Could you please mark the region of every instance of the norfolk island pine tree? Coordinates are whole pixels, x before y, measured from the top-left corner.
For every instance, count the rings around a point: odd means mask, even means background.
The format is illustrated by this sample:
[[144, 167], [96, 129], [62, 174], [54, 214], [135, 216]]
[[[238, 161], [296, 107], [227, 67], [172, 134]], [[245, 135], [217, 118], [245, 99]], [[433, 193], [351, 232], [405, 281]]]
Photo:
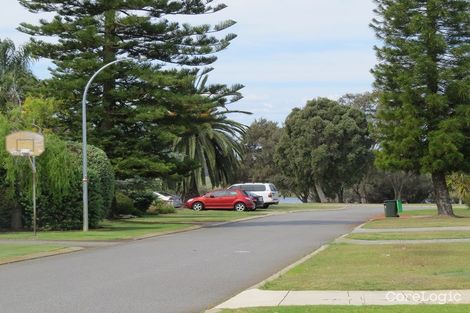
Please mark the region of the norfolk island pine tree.
[[377, 164], [384, 169], [394, 170], [419, 171], [431, 174], [433, 182], [436, 201], [439, 215], [454, 216], [446, 183], [446, 175], [455, 171], [470, 171], [470, 2], [462, 0], [394, 1], [376, 0], [377, 6], [375, 12], [378, 16], [371, 24], [378, 38], [383, 41], [383, 45], [375, 48], [379, 62], [374, 68], [375, 86], [380, 94], [380, 100], [378, 112], [377, 135], [381, 147], [377, 154]]

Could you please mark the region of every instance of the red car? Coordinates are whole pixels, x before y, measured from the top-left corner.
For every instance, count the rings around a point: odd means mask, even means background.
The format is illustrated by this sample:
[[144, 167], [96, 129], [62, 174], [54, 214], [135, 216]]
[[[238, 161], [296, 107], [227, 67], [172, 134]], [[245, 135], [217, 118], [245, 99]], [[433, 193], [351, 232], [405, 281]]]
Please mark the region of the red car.
[[217, 190], [205, 194], [205, 195], [189, 199], [185, 204], [186, 207], [194, 210], [199, 211], [205, 209], [234, 209], [237, 211], [253, 210], [256, 207], [250, 196], [246, 192], [242, 190]]

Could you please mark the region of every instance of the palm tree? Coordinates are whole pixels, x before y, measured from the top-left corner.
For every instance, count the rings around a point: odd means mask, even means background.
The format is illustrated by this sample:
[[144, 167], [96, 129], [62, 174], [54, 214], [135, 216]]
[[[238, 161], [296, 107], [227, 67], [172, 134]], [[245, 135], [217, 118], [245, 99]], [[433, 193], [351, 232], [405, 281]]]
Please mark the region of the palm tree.
[[24, 97], [25, 86], [28, 86], [30, 82], [34, 79], [29, 67], [32, 59], [27, 50], [23, 48], [16, 48], [14, 43], [10, 39], [0, 40], [0, 108], [2, 108], [8, 103], [20, 105]]
[[239, 168], [244, 151], [240, 138], [245, 134], [246, 126], [238, 122], [227, 118], [227, 114], [234, 113], [252, 114], [248, 112], [227, 110], [226, 106], [242, 98], [239, 90], [244, 86], [236, 85], [229, 88], [224, 85], [214, 85], [206, 86], [208, 71], [203, 71], [199, 77], [195, 76], [195, 86], [193, 92], [202, 96], [207, 104], [211, 104], [211, 109], [199, 113], [185, 134], [176, 140], [175, 145], [177, 152], [198, 165], [189, 175], [182, 180], [180, 188], [185, 198], [200, 194], [204, 186], [214, 187], [228, 184], [235, 175]]
[[228, 184], [234, 176], [239, 168], [244, 151], [243, 145], [241, 143], [241, 137], [245, 132], [246, 127], [242, 124], [232, 120], [227, 119], [225, 115], [219, 112], [214, 112], [205, 123], [198, 124], [194, 124], [188, 135], [179, 138], [176, 143], [176, 148], [178, 152], [199, 165], [196, 169], [192, 170], [189, 175], [182, 180], [181, 189], [185, 198], [200, 194], [201, 189], [205, 186], [219, 186]]
[[[470, 175], [461, 172], [459, 173], [451, 173], [453, 174], [447, 177], [447, 182], [448, 186], [454, 196], [455, 195], [459, 200], [459, 204], [462, 204], [464, 199], [469, 199], [470, 197]], [[465, 204], [469, 205], [469, 203]]]

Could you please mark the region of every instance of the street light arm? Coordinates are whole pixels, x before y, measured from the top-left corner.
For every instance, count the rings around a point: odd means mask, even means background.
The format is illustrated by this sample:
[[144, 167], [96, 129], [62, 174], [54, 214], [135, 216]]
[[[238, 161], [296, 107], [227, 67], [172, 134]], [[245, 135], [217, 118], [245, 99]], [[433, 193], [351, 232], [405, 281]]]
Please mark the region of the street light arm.
[[[122, 58], [124, 59], [119, 59], [111, 62], [103, 66], [95, 72], [89, 80], [84, 90], [82, 101], [82, 105], [85, 104], [86, 106], [86, 99], [89, 87], [93, 81], [103, 70], [116, 63], [130, 60], [130, 58]], [[82, 109], [84, 108], [86, 107], [82, 107]]]

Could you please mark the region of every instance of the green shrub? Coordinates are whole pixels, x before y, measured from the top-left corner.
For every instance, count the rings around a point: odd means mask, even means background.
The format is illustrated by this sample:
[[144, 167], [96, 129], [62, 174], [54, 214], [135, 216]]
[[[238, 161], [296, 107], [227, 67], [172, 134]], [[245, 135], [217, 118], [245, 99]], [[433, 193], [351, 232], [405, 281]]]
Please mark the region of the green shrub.
[[[36, 158], [37, 174], [37, 199], [38, 227], [48, 229], [81, 229], [83, 217], [82, 190], [82, 165], [81, 144], [67, 142], [49, 131], [57, 120], [53, 116], [55, 111], [54, 106], [54, 101], [45, 99], [30, 99], [22, 106], [16, 106], [4, 112], [0, 112], [0, 146], [0, 195], [0, 227], [4, 226], [8, 227], [8, 220], [12, 215], [12, 209], [18, 208], [17, 212], [22, 212], [22, 222], [27, 227], [31, 227], [32, 207], [32, 200], [31, 183], [32, 175], [29, 159], [22, 157], [13, 157], [6, 151], [4, 142], [7, 135], [15, 130], [22, 129], [28, 130], [33, 123], [45, 129], [45, 152], [40, 156]], [[109, 215], [110, 209], [114, 195], [114, 173], [110, 161], [102, 150], [92, 146], [88, 146], [89, 212], [89, 224], [91, 228], [96, 227], [102, 219]], [[9, 200], [13, 199], [13, 204], [3, 200], [7, 193]], [[17, 225], [20, 219], [15, 219]]]
[[140, 216], [144, 213], [134, 207], [134, 203], [132, 199], [123, 193], [121, 192], [117, 192], [115, 196], [115, 202], [113, 206], [113, 213], [115, 216], [122, 215], [131, 215]]
[[170, 204], [166, 202], [158, 200], [155, 200], [150, 207], [148, 211], [149, 213], [156, 214], [168, 214], [175, 213], [176, 211], [176, 209]]
[[[38, 171], [38, 197], [37, 201], [38, 225], [41, 229], [62, 230], [82, 229], [83, 224], [83, 214], [81, 148], [80, 143], [57, 143], [51, 144], [51, 141], [59, 139], [47, 140], [49, 147], [46, 143], [46, 152], [37, 159]], [[90, 228], [96, 228], [103, 219], [110, 215], [112, 202], [114, 195], [114, 175], [112, 167], [105, 153], [96, 147], [89, 145], [87, 149], [88, 161], [88, 219]], [[30, 190], [23, 190], [19, 198], [24, 211], [24, 225], [28, 227], [32, 226], [32, 203]], [[61, 174], [60, 182], [62, 186], [54, 186], [58, 180], [52, 175], [50, 171]], [[58, 149], [65, 149], [59, 153]], [[61, 153], [61, 157], [57, 157]], [[55, 155], [55, 158], [50, 155]]]
[[10, 228], [11, 223], [12, 209], [12, 205], [14, 205], [7, 195], [6, 191], [2, 185], [0, 185], [0, 230]]
[[150, 207], [155, 198], [152, 192], [146, 191], [134, 191], [129, 194], [129, 197], [133, 200], [134, 206], [137, 209], [142, 212], [146, 212]]

